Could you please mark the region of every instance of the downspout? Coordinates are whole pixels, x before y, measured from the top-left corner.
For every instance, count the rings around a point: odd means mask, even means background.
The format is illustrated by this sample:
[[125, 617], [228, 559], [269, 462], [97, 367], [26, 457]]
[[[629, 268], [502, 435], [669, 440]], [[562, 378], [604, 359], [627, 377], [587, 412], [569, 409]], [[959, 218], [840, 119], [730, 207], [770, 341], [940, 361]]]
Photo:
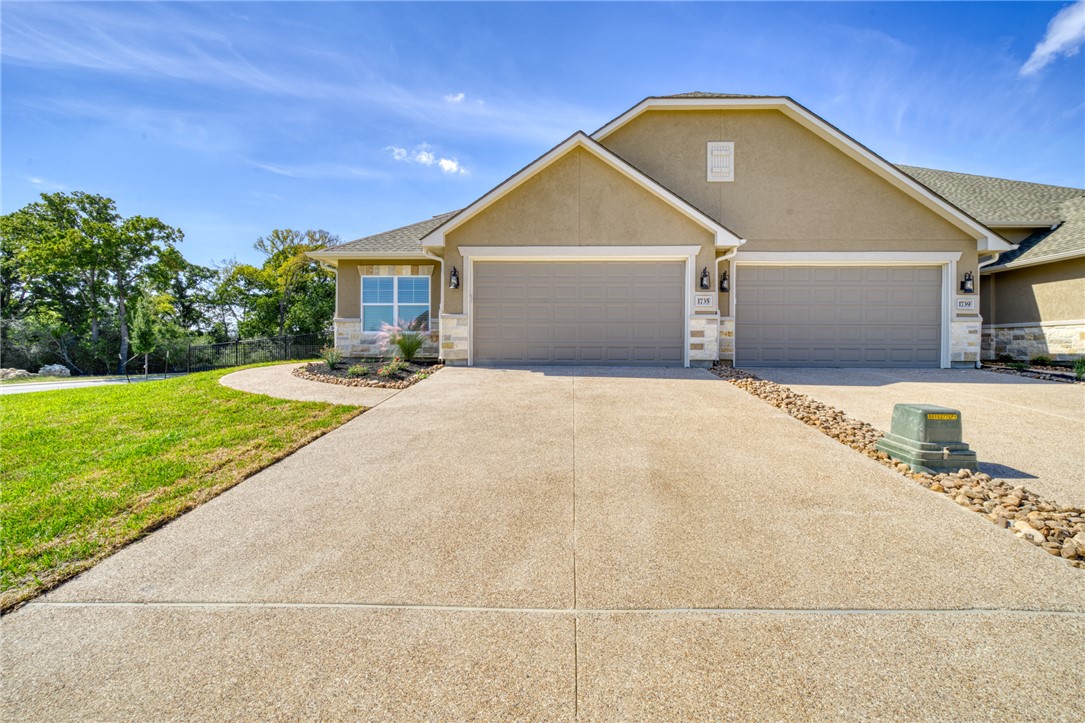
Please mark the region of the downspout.
[[[1000, 257], [1002, 252], [994, 252], [992, 258], [986, 261], [977, 264], [977, 277], [983, 268], [997, 262]], [[975, 363], [975, 368], [980, 369], [982, 366], [982, 361], [977, 354], [977, 359]], [[982, 332], [983, 318], [980, 314], [981, 332], [980, 330], [981, 340], [981, 349], [982, 347]], [[982, 279], [980, 279], [980, 289], [982, 295]]]

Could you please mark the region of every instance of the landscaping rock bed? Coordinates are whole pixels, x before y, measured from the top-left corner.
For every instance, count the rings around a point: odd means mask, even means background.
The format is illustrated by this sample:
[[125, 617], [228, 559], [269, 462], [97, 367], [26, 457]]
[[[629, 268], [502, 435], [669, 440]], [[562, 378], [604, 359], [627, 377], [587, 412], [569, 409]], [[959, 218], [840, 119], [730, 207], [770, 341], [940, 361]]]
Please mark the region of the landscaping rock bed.
[[776, 383], [760, 379], [746, 371], [718, 366], [711, 368], [712, 373], [860, 452], [934, 492], [948, 496], [958, 504], [984, 516], [999, 527], [1009, 529], [1017, 536], [1043, 548], [1050, 554], [1063, 557], [1074, 566], [1085, 570], [1085, 509], [1057, 505], [1020, 486], [1015, 486], [985, 474], [961, 470], [957, 473], [932, 475], [913, 471], [909, 466], [876, 449], [876, 443], [885, 433], [868, 424], [851, 418], [839, 410]]
[[1020, 370], [997, 364], [983, 363], [982, 370], [998, 373], [1014, 375], [1050, 381], [1075, 384], [1083, 384], [1085, 380], [1080, 381], [1076, 379], [1073, 371], [1063, 367], [1029, 367], [1028, 369]]
[[323, 362], [309, 363], [296, 368], [291, 372], [295, 376], [306, 380], [347, 386], [381, 388], [404, 389], [422, 380], [443, 367], [442, 363], [414, 362], [405, 363], [402, 369], [383, 376], [377, 373], [386, 367], [388, 361], [373, 361], [359, 363], [368, 368], [368, 373], [355, 376], [349, 374], [350, 370], [358, 365], [343, 362], [330, 371], [327, 364]]

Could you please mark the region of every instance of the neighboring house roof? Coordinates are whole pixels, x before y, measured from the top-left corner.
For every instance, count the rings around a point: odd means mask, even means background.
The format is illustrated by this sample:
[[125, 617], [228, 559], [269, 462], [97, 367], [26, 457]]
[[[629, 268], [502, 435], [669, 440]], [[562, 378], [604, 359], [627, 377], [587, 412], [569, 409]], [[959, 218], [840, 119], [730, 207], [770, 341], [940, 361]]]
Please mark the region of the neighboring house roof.
[[448, 219], [455, 215], [459, 211], [454, 211], [438, 215], [426, 220], [340, 244], [309, 254], [313, 258], [328, 260], [353, 257], [394, 256], [412, 257], [422, 253], [420, 239]]
[[594, 140], [602, 140], [643, 113], [652, 110], [706, 110], [723, 109], [776, 110], [795, 121], [875, 174], [975, 238], [978, 251], [1007, 251], [1015, 248], [1008, 241], [952, 202], [913, 178], [827, 121], [787, 96], [758, 96], [697, 92], [667, 96], [649, 96], [590, 135]]
[[1085, 189], [1081, 189], [907, 166], [898, 166], [901, 170], [952, 201], [988, 225], [1000, 226], [1043, 227], [1020, 242], [1017, 249], [1003, 253], [996, 263], [983, 269], [988, 272], [1085, 255]]
[[716, 220], [621, 158], [582, 131], [578, 131], [564, 141], [517, 172], [461, 211], [441, 223], [423, 237], [422, 245], [426, 247], [442, 247], [445, 242], [445, 235], [507, 194], [572, 150], [580, 148], [588, 152], [630, 180], [714, 234], [715, 246], [734, 247], [744, 244], [745, 240]]

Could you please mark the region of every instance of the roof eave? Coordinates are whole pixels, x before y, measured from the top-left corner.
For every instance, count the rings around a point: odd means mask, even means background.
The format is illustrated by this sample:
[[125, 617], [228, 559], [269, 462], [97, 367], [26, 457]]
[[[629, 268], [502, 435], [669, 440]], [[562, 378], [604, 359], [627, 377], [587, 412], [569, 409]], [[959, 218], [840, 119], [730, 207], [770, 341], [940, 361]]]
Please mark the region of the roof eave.
[[1031, 258], [1011, 261], [1003, 265], [998, 265], [982, 269], [980, 274], [989, 274], [994, 273], [1067, 260], [1081, 257], [1085, 257], [1085, 249], [1077, 249], [1069, 251], [1031, 259]]

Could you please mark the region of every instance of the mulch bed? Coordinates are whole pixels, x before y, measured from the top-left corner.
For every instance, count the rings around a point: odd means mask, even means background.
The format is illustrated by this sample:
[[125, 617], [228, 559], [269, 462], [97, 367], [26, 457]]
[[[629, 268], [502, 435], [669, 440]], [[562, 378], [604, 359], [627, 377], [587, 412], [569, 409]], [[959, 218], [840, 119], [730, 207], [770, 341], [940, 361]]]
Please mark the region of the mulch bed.
[[1025, 370], [1019, 370], [996, 363], [983, 362], [981, 369], [992, 372], [1026, 377], [1057, 382], [1075, 384], [1083, 384], [1085, 380], [1080, 381], [1076, 379], [1073, 371], [1064, 367], [1032, 366]]
[[955, 473], [928, 474], [914, 471], [906, 464], [877, 449], [875, 445], [884, 433], [869, 424], [849, 417], [841, 411], [777, 383], [761, 379], [745, 371], [716, 365], [710, 370], [713, 374], [780, 409], [797, 419], [914, 481], [932, 491], [949, 497], [958, 504], [982, 515], [999, 527], [1008, 529], [1020, 538], [1039, 546], [1052, 555], [1064, 557], [1074, 567], [1085, 569], [1085, 510], [1071, 506], [1057, 505], [1024, 488], [979, 472], [975, 473], [963, 469]]
[[[426, 378], [443, 367], [441, 362], [408, 362], [404, 368], [385, 377], [377, 374], [379, 369], [389, 363], [386, 359], [377, 361], [350, 362], [337, 365], [333, 371], [323, 362], [309, 363], [296, 368], [291, 372], [294, 376], [311, 381], [357, 387], [404, 389]], [[370, 373], [363, 376], [348, 376], [348, 370], [356, 363], [360, 363], [370, 368]]]

